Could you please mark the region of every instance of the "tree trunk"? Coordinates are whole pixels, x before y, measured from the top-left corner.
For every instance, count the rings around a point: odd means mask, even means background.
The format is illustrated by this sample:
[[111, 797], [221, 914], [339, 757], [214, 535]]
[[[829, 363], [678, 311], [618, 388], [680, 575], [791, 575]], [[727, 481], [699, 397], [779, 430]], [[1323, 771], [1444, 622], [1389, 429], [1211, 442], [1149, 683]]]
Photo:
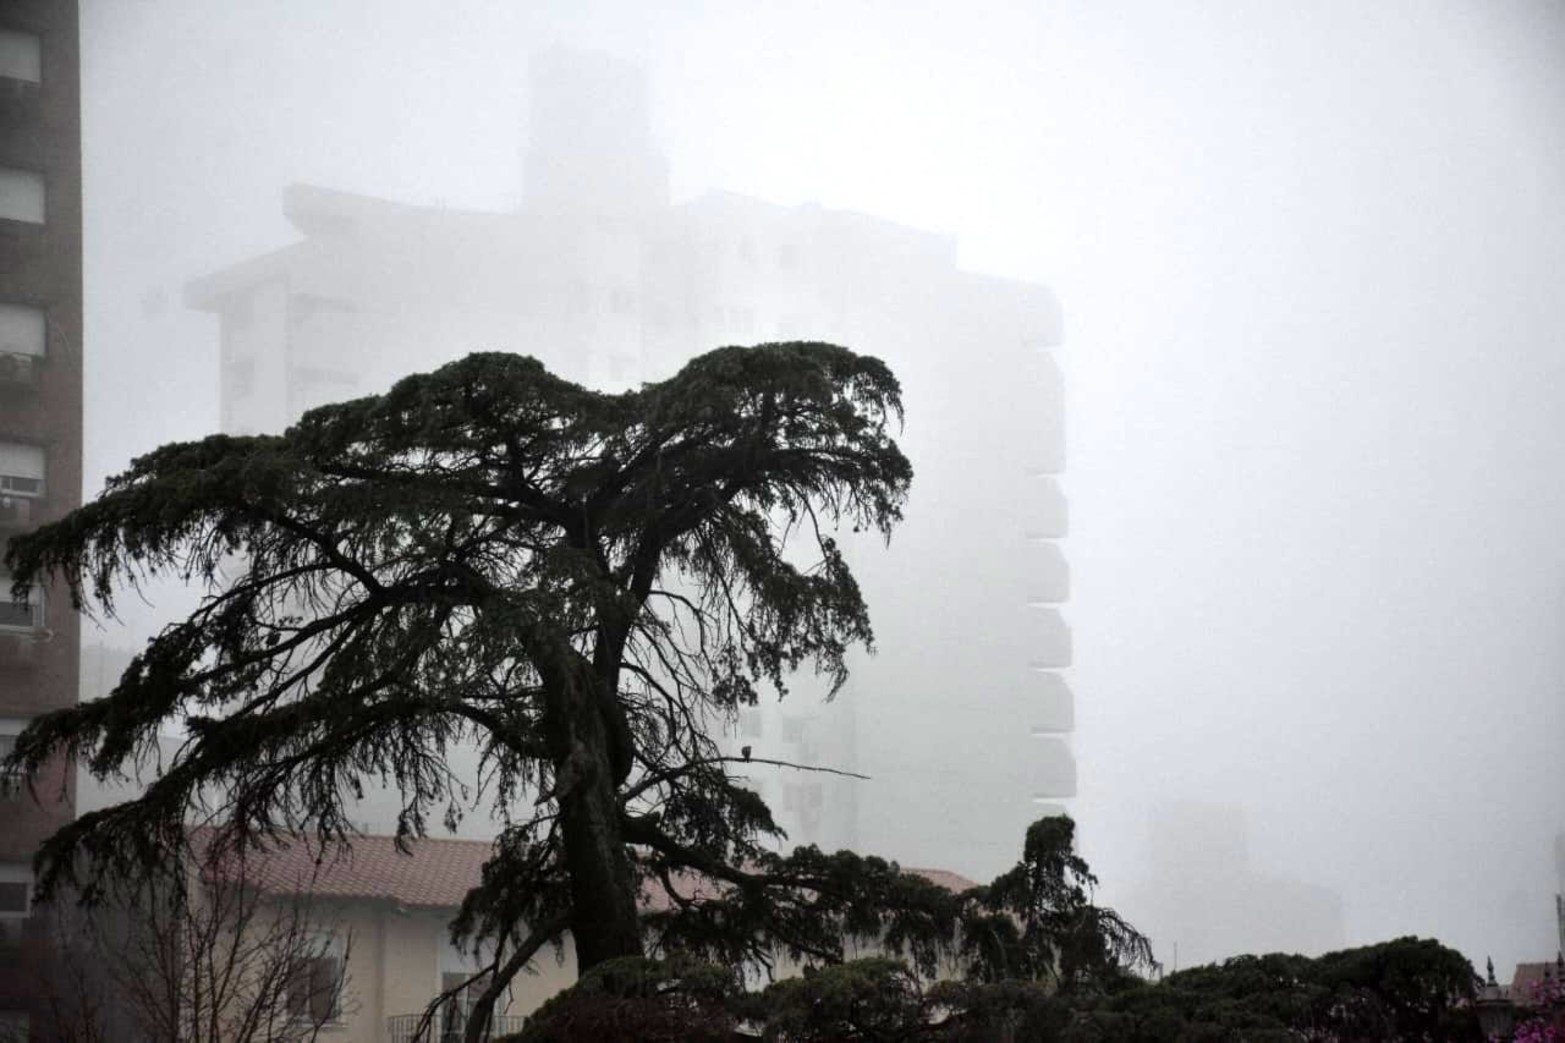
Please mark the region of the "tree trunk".
[[565, 663], [550, 664], [555, 670], [540, 666], [548, 707], [551, 753], [555, 768], [555, 792], [572, 900], [572, 926], [579, 974], [611, 958], [644, 955], [632, 865], [620, 829], [614, 765], [617, 757], [613, 736], [601, 709], [591, 665], [574, 653], [569, 653]]
[[600, 731], [595, 771], [560, 798], [562, 835], [571, 884], [574, 935], [579, 975], [607, 959], [644, 954], [631, 864], [619, 827], [617, 804], [608, 771], [607, 746], [602, 741]]

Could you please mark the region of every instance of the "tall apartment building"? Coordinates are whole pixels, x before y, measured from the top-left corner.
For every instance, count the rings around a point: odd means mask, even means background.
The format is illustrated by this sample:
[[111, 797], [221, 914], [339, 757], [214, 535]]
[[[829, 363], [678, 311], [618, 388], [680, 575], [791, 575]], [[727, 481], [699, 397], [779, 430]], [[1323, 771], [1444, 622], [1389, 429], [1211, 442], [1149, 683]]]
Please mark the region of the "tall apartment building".
[[1072, 729], [1072, 698], [1062, 671], [1070, 662], [1070, 636], [1058, 608], [1068, 598], [1069, 574], [1058, 541], [1066, 531], [1065, 502], [1056, 479], [1063, 466], [1062, 377], [1049, 349], [1061, 339], [1058, 304], [1043, 287], [974, 275], [958, 268], [954, 240], [861, 214], [715, 193], [671, 206], [664, 162], [651, 137], [645, 80], [639, 70], [602, 57], [554, 52], [534, 58], [524, 204], [514, 213], [456, 212], [299, 185], [286, 189], [282, 203], [299, 241], [198, 280], [187, 289], [188, 304], [219, 316], [223, 428], [236, 433], [278, 431], [316, 404], [382, 390], [398, 377], [480, 349], [536, 355], [555, 372], [598, 388], [619, 389], [670, 375], [691, 355], [725, 344], [804, 339], [833, 341], [886, 359], [903, 382], [909, 420], [901, 442], [917, 469], [906, 521], [887, 550], [868, 538], [847, 540], [876, 624], [880, 656], [859, 658], [850, 690], [826, 704], [805, 677], [789, 698], [744, 715], [734, 739], [769, 757], [853, 769], [874, 776], [871, 783], [793, 772], [754, 775], [794, 841], [865, 849], [978, 874], [1014, 860], [1024, 826], [1045, 802], [1074, 794], [1075, 772], [1065, 734]]
[[[76, 0], [5, 0], [0, 5], [0, 541], [62, 515], [80, 504], [82, 427], [82, 354], [81, 177], [78, 18]], [[43, 1014], [33, 973], [42, 963], [47, 939], [37, 918], [30, 917], [31, 856], [41, 841], [73, 816], [74, 776], [63, 762], [36, 779], [0, 777], [0, 1031], [41, 1039]], [[78, 687], [79, 623], [64, 590], [33, 590], [23, 602], [12, 599], [10, 577], [0, 571], [0, 750], [6, 750], [30, 717], [76, 702]]]

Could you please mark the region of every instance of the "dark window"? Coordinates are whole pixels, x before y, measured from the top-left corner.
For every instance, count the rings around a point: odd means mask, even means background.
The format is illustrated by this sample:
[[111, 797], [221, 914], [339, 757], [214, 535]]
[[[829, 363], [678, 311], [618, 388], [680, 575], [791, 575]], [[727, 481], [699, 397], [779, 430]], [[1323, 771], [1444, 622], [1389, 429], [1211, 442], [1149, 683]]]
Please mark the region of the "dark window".
[[343, 973], [342, 960], [335, 955], [322, 954], [299, 959], [295, 962], [288, 986], [287, 1002], [289, 1014], [294, 1018], [316, 1024], [322, 1024], [336, 1019], [340, 1013], [340, 997]]
[[25, 602], [14, 600], [10, 592], [12, 579], [8, 574], [0, 573], [0, 629], [16, 629], [31, 630], [42, 627], [44, 606], [41, 591], [35, 587], [31, 589], [29, 598]]
[[27, 774], [18, 768], [6, 768], [3, 763], [14, 750], [17, 736], [13, 734], [0, 734], [0, 800], [10, 800], [18, 798], [26, 791]]
[[[465, 1038], [466, 1027], [478, 999], [487, 985], [487, 978], [480, 978], [471, 984], [449, 996], [441, 1009], [441, 1021], [438, 1027], [440, 1043], [458, 1043]], [[461, 971], [451, 972], [442, 972], [441, 981], [442, 994], [459, 987], [473, 975]]]
[[8, 29], [0, 29], [0, 77], [32, 83], [40, 83], [42, 76], [41, 40], [37, 35]]
[[29, 910], [28, 904], [30, 885], [27, 881], [0, 881], [0, 914], [27, 914]]

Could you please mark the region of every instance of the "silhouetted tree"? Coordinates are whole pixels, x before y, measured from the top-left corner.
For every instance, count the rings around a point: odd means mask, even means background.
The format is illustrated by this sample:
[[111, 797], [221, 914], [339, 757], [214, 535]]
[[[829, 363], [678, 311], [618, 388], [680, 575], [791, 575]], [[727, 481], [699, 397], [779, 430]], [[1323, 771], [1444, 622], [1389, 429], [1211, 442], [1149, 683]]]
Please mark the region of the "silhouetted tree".
[[1424, 1041], [1475, 1041], [1482, 1038], [1471, 1005], [1476, 977], [1462, 955], [1429, 939], [1403, 938], [1388, 942], [1330, 953], [1317, 958], [1282, 954], [1246, 955], [1172, 974], [1160, 982], [1136, 984], [1114, 993], [1078, 1003], [1063, 1038], [1111, 1038], [1132, 1043], [1171, 1040], [1306, 1040], [1339, 1043], [1391, 1040]]
[[766, 990], [763, 1000], [766, 1009], [765, 1038], [785, 1043], [831, 1040], [843, 1043], [904, 1043], [933, 1038], [934, 1030], [921, 981], [902, 962], [884, 957], [870, 957], [808, 970], [802, 976], [779, 981]]
[[671, 379], [622, 394], [600, 394], [552, 376], [534, 359], [483, 353], [399, 382], [389, 393], [313, 410], [281, 436], [219, 437], [167, 446], [138, 459], [94, 502], [12, 543], [5, 560], [19, 592], [50, 573], [66, 580], [76, 601], [113, 613], [116, 595], [148, 573], [171, 573], [207, 585], [202, 605], [149, 642], [108, 697], [38, 718], [16, 742], [15, 763], [31, 770], [63, 750], [106, 777], [150, 750], [161, 725], [183, 720], [190, 739], [139, 799], [81, 816], [42, 847], [40, 884], [47, 893], [66, 879], [91, 893], [104, 872], [161, 864], [183, 850], [187, 810], [209, 798], [222, 806], [230, 839], [240, 846], [304, 829], [325, 843], [350, 841], [352, 802], [367, 780], [388, 779], [401, 793], [399, 836], [423, 835], [431, 814], [457, 816], [470, 799], [446, 764], [451, 745], [474, 740], [482, 747], [487, 800], [509, 823], [458, 927], [497, 944], [475, 1025], [531, 955], [570, 929], [582, 968], [644, 951], [637, 891], [696, 873], [746, 896], [743, 925], [812, 952], [823, 944], [818, 913], [836, 914], [838, 928], [900, 938], [881, 918], [907, 885], [811, 856], [783, 864], [761, 846], [777, 829], [764, 802], [730, 775], [711, 727], [806, 663], [841, 687], [848, 647], [873, 639], [865, 602], [831, 533], [838, 522], [890, 536], [912, 473], [887, 428], [901, 417], [899, 385], [883, 363], [827, 344], [795, 343], [720, 349], [696, 359]]
[[970, 893], [961, 924], [962, 949], [969, 962], [968, 976], [977, 981], [1023, 980], [1044, 982], [1060, 990], [1110, 987], [1132, 967], [1156, 967], [1148, 939], [1112, 910], [1091, 902], [1097, 879], [1074, 849], [1074, 820], [1064, 815], [1040, 819], [1027, 829], [1021, 862], [989, 885]]

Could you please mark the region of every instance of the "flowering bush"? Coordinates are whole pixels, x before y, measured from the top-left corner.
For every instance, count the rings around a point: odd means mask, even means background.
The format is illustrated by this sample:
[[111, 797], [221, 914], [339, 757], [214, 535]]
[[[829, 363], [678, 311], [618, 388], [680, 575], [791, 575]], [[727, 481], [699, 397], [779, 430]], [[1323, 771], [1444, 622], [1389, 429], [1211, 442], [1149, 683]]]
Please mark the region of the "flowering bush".
[[1561, 1024], [1565, 1019], [1565, 980], [1558, 976], [1545, 973], [1544, 979], [1525, 983], [1517, 996], [1513, 997], [1521, 1007], [1532, 1012], [1533, 1016], [1517, 1025], [1511, 1043], [1562, 1043], [1565, 1039]]

